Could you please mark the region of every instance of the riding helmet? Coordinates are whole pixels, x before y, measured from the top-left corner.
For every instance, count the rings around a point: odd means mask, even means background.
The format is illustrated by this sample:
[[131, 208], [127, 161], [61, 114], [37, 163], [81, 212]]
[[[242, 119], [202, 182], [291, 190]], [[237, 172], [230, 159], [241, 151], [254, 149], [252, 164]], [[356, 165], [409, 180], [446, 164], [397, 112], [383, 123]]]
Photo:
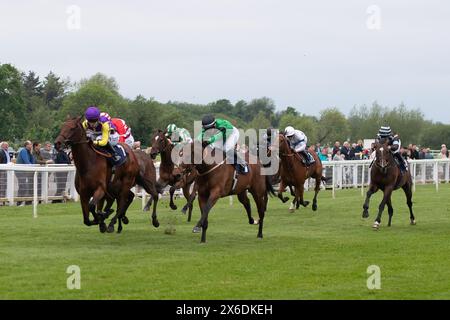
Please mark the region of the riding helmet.
[[204, 129], [208, 129], [213, 128], [216, 122], [215, 117], [212, 115], [207, 115], [203, 117], [202, 121], [202, 125]]
[[294, 135], [295, 133], [295, 129], [291, 126], [289, 126], [285, 128], [285, 135], [286, 137], [290, 137]]
[[88, 107], [85, 113], [85, 117], [88, 121], [92, 122], [93, 121], [97, 121], [100, 117], [100, 110], [95, 106], [91, 106], [89, 107]]
[[392, 131], [390, 127], [388, 126], [382, 126], [379, 130], [378, 135], [382, 138], [390, 137], [392, 135]]
[[167, 127], [167, 134], [170, 135], [178, 129], [176, 125], [174, 124], [169, 124]]

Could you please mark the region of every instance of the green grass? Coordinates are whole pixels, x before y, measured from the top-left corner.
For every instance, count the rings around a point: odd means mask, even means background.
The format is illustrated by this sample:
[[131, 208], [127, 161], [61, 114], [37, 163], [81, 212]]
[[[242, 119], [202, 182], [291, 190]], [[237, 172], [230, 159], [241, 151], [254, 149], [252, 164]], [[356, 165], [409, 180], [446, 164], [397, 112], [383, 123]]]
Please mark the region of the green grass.
[[[193, 222], [188, 224], [184, 215], [169, 209], [167, 199], [160, 202], [159, 210], [160, 229], [150, 226], [149, 214], [140, 212], [140, 201], [135, 202], [129, 212], [130, 223], [121, 234], [100, 234], [97, 227], [85, 227], [82, 223], [81, 209], [78, 203], [39, 206], [39, 218], [32, 218], [31, 207], [0, 207], [0, 299], [450, 299], [450, 237], [449, 186], [443, 184], [438, 194], [432, 186], [418, 187], [414, 197], [417, 226], [409, 226], [409, 216], [403, 193], [396, 191], [393, 202], [395, 210], [392, 228], [387, 228], [387, 212], [383, 215], [382, 228], [374, 232], [371, 227], [381, 195], [373, 196], [370, 219], [361, 220], [363, 198], [358, 190], [338, 190], [336, 200], [331, 200], [331, 191], [322, 192], [319, 197], [319, 212], [313, 213], [309, 207], [292, 214], [276, 198], [271, 198], [265, 224], [263, 241], [256, 238], [257, 227], [248, 225], [243, 207], [235, 200], [232, 207], [225, 198], [214, 208], [210, 216], [207, 243], [199, 244], [200, 235], [190, 232], [200, 212], [195, 208]], [[66, 285], [68, 265], [78, 265], [81, 269], [81, 290], [67, 290]], [[369, 290], [365, 284], [369, 275], [365, 272], [370, 264], [381, 267], [381, 290]], [[165, 232], [168, 227], [177, 229], [173, 232]], [[178, 198], [177, 203], [180, 207], [185, 202]], [[308, 192], [307, 200], [313, 196]]]

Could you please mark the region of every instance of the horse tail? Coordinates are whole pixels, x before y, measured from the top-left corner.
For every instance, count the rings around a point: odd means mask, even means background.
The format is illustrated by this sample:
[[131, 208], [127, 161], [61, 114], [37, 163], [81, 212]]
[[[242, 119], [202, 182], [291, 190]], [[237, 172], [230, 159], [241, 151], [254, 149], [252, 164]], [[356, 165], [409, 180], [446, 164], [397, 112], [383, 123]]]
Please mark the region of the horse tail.
[[266, 189], [267, 193], [271, 195], [272, 196], [276, 196], [275, 191], [272, 185], [270, 180], [270, 176], [266, 175], [265, 178], [266, 185]]

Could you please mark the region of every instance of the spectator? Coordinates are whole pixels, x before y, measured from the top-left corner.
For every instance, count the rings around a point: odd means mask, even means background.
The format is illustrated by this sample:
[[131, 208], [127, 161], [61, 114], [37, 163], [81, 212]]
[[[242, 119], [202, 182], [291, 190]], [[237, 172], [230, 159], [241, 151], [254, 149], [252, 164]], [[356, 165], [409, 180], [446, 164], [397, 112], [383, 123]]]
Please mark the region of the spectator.
[[349, 155], [349, 160], [357, 160], [356, 151], [357, 144], [355, 143], [353, 143], [350, 150]]
[[450, 156], [448, 148], [447, 149], [446, 144], [442, 144], [441, 147], [441, 153], [443, 148], [444, 149], [446, 150], [446, 154], [447, 158], [450, 158]]
[[6, 142], [1, 142], [0, 147], [0, 164], [7, 164], [11, 162], [11, 158], [9, 152], [9, 144]]
[[364, 151], [364, 145], [362, 140], [359, 140], [355, 148], [355, 158], [359, 160], [363, 159]]
[[341, 155], [343, 156], [344, 160], [351, 160], [350, 150], [350, 146], [349, 142], [345, 141], [341, 149], [340, 150]]
[[[24, 172], [16, 171], [16, 175], [18, 183], [18, 197], [31, 197], [33, 192], [33, 179], [34, 175], [33, 172]], [[23, 148], [19, 152], [17, 158], [17, 164], [22, 164], [31, 165], [36, 163], [35, 159], [31, 153], [33, 144], [29, 141], [26, 141]], [[22, 206], [23, 202], [19, 201], [17, 204], [18, 206]], [[25, 205], [26, 204], [31, 204], [31, 201], [26, 201]]]
[[[64, 196], [64, 192], [66, 188], [68, 173], [66, 172], [56, 172], [55, 175], [56, 184], [57, 184], [56, 196]], [[57, 164], [63, 164], [70, 165], [71, 163], [70, 159], [67, 153], [62, 149], [61, 150], [57, 152], [55, 160], [56, 165]], [[61, 200], [53, 200], [52, 203], [60, 203], [63, 201]]]
[[343, 161], [345, 159], [344, 155], [342, 155], [340, 150], [339, 149], [333, 157], [333, 161]]
[[49, 164], [54, 163], [55, 159], [55, 153], [50, 142], [46, 141], [48, 142], [45, 142], [44, 149], [40, 150], [42, 151], [40, 152], [43, 159], [43, 160], [48, 161], [45, 163]]
[[[44, 165], [48, 163], [47, 160], [44, 159], [41, 153], [41, 144], [37, 142], [34, 142], [33, 144], [33, 148], [32, 155], [34, 156], [36, 164]], [[51, 160], [50, 160], [51, 162], [53, 161]]]
[[412, 160], [419, 159], [420, 157], [420, 156], [417, 145], [413, 144], [412, 144], [410, 148], [410, 152], [411, 154], [410, 156]]
[[425, 159], [429, 160], [434, 159], [433, 156], [430, 151], [430, 148], [425, 148], [424, 151], [424, 159]]
[[438, 159], [447, 159], [449, 158], [448, 151], [448, 150], [445, 144], [443, 144], [440, 152], [438, 156]]
[[133, 149], [136, 150], [141, 150], [141, 142], [139, 141], [135, 141], [133, 145]]
[[329, 161], [328, 154], [328, 148], [326, 147], [324, 147], [319, 154], [319, 157], [322, 162], [327, 161]]
[[320, 154], [322, 149], [321, 146], [321, 144], [320, 143], [316, 143], [315, 146], [314, 151], [318, 154]]
[[332, 151], [332, 157], [333, 159], [336, 154], [338, 150], [339, 151], [341, 150], [341, 146], [339, 141], [336, 141]]

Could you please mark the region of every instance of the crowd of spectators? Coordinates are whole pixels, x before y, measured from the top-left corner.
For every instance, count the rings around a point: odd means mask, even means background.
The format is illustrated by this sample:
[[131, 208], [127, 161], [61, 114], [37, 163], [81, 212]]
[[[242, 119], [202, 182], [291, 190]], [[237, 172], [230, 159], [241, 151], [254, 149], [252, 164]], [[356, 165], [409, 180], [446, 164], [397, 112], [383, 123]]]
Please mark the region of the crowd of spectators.
[[[370, 159], [374, 150], [373, 145], [370, 149], [364, 148], [364, 144], [362, 140], [360, 140], [356, 143], [352, 143], [345, 141], [342, 145], [340, 141], [336, 141], [333, 147], [325, 146], [321, 146], [319, 142], [313, 147], [318, 154], [321, 161], [338, 161], [361, 160]], [[411, 144], [407, 147], [402, 147], [400, 151], [403, 157], [408, 160], [417, 160], [440, 159], [450, 159], [449, 151], [446, 145], [442, 144], [440, 152], [434, 157], [430, 149], [431, 148], [419, 147], [415, 144]]]

